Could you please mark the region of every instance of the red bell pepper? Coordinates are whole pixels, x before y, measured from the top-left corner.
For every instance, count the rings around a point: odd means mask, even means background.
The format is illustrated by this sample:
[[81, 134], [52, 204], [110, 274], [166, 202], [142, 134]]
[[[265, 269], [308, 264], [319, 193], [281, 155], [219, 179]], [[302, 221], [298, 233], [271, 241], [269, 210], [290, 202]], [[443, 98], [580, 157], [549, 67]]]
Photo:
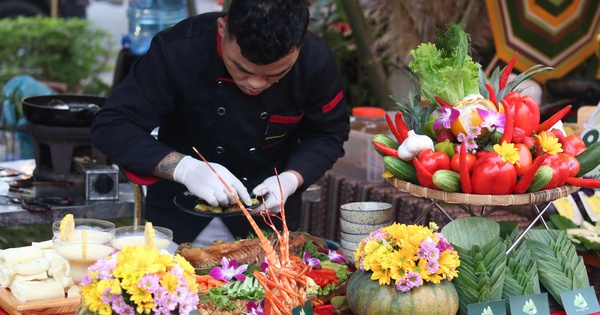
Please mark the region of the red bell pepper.
[[535, 174], [539, 168], [545, 160], [548, 154], [544, 154], [539, 156], [527, 171], [523, 175], [516, 185], [514, 191], [515, 194], [521, 194], [525, 193], [530, 186], [535, 176]]
[[590, 178], [589, 178], [568, 177], [566, 180], [566, 184], [586, 188], [596, 189], [600, 188], [600, 179]]
[[451, 168], [450, 160], [449, 156], [445, 153], [441, 151], [434, 151], [431, 149], [426, 149], [419, 152], [418, 158], [422, 165], [432, 174], [433, 174], [438, 170], [442, 169], [446, 170], [450, 170]]
[[306, 274], [306, 276], [310, 277], [314, 282], [322, 288], [324, 288], [329, 284], [338, 284], [340, 280], [336, 278], [336, 274], [334, 269], [328, 268], [322, 268], [320, 269], [313, 269]]
[[568, 114], [572, 106], [573, 105], [568, 105], [563, 108], [557, 112], [545, 121], [538, 125], [536, 133], [549, 130], [550, 128]]
[[[568, 164], [561, 159], [557, 154], [548, 154], [542, 164], [551, 167], [553, 173], [552, 178], [546, 186], [542, 188], [542, 190], [555, 188], [560, 187], [564, 185], [568, 177], [570, 172]], [[539, 155], [536, 159], [540, 159]]]
[[569, 177], [574, 177], [579, 173], [580, 169], [580, 164], [576, 157], [572, 155], [564, 153], [558, 153], [557, 155], [568, 165], [569, 169]]
[[579, 154], [587, 149], [587, 148], [584, 141], [583, 140], [579, 135], [575, 134], [572, 134], [565, 137], [565, 141], [571, 143], [575, 148], [576, 152], [575, 156], [579, 155]]
[[489, 152], [477, 159], [474, 166], [473, 173], [471, 177], [471, 181], [473, 193], [478, 194], [483, 194], [500, 195], [511, 194], [514, 190], [517, 179], [516, 171], [514, 165], [508, 162], [503, 162], [501, 155], [495, 152]]
[[460, 150], [460, 164], [459, 162], [460, 168], [460, 178], [461, 188], [463, 192], [468, 194], [472, 193], [472, 186], [470, 174], [469, 169], [469, 165], [467, 161], [467, 157], [466, 144], [462, 142]]
[[[511, 112], [514, 122], [513, 126], [523, 129], [525, 133], [525, 136], [532, 136], [537, 129], [540, 122], [540, 113], [539, 106], [535, 100], [535, 99], [530, 96], [521, 96], [518, 92], [514, 91], [505, 95], [502, 101], [506, 101], [511, 108]], [[508, 117], [506, 121], [508, 122]]]

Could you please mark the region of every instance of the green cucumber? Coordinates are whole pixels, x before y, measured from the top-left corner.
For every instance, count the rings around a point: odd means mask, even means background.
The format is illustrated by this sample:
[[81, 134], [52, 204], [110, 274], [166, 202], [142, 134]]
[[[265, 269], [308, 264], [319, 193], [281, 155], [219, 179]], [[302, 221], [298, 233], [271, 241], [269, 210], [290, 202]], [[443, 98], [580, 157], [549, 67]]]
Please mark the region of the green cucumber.
[[581, 177], [591, 171], [595, 168], [600, 164], [600, 142], [595, 142], [578, 155], [576, 157], [580, 165], [580, 170], [576, 176], [577, 177]]
[[[384, 134], [377, 134], [372, 137], [372, 142], [378, 142], [388, 147], [395, 148], [393, 149], [398, 149], [399, 146], [398, 143], [389, 136]], [[375, 147], [375, 151], [379, 153], [382, 157], [387, 155], [385, 154]]]
[[450, 170], [446, 170], [442, 169], [443, 170], [437, 170], [433, 175], [432, 180], [435, 185], [441, 190], [451, 192], [457, 192], [461, 190], [460, 174], [454, 171]]
[[540, 190], [548, 184], [552, 178], [553, 174], [552, 168], [549, 166], [543, 165], [539, 167], [539, 168], [536, 172], [532, 181], [529, 187], [526, 192], [535, 192]]
[[384, 156], [383, 160], [385, 168], [396, 178], [405, 181], [413, 183], [418, 183], [416, 176], [416, 170], [414, 166], [403, 160], [396, 157], [390, 156]]

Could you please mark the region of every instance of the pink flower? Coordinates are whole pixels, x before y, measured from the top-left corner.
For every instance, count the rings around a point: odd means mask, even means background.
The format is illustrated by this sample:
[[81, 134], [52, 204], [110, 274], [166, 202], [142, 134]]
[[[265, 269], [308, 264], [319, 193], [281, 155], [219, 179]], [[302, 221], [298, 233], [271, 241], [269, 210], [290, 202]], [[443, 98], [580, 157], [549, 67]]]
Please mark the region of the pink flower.
[[456, 108], [443, 106], [439, 108], [439, 111], [434, 112], [434, 116], [436, 120], [433, 125], [433, 130], [439, 130], [442, 126], [447, 129], [450, 128], [450, 123], [455, 120], [460, 116], [460, 113]]
[[329, 259], [331, 262], [340, 263], [347, 262], [347, 259], [337, 251], [328, 249], [328, 254]]
[[230, 262], [226, 257], [222, 257], [222, 267], [214, 267], [208, 274], [215, 279], [224, 281], [229, 282], [232, 278], [236, 278], [239, 281], [244, 281], [246, 277], [244, 274], [248, 267], [248, 265], [246, 264], [238, 267], [237, 261], [233, 258]]
[[265, 300], [262, 300], [257, 303], [253, 301], [249, 301], [247, 304], [247, 312], [243, 313], [246, 315], [267, 315], [264, 311], [263, 307], [264, 301]]
[[305, 251], [304, 255], [303, 256], [303, 262], [308, 266], [310, 266], [314, 268], [319, 269], [321, 268], [320, 262], [318, 258], [313, 258], [310, 253], [309, 251]]
[[481, 127], [487, 128], [491, 131], [496, 130], [502, 133], [504, 132], [505, 122], [506, 124], [505, 114], [501, 114], [496, 111], [492, 110], [484, 110], [477, 107], [477, 111], [479, 115], [483, 120]]

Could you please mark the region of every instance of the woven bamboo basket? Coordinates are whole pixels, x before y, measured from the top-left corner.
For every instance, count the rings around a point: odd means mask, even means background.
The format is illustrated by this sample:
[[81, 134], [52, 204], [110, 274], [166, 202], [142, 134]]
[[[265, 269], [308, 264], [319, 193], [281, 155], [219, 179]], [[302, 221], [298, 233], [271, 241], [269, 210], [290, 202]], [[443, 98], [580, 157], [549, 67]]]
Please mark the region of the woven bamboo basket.
[[400, 190], [408, 193], [412, 195], [450, 203], [479, 206], [502, 206], [525, 205], [535, 205], [550, 202], [567, 196], [580, 189], [579, 187], [568, 185], [552, 189], [538, 191], [538, 192], [523, 194], [499, 195], [468, 194], [447, 192], [440, 190], [428, 188], [394, 178], [388, 178], [387, 181]]

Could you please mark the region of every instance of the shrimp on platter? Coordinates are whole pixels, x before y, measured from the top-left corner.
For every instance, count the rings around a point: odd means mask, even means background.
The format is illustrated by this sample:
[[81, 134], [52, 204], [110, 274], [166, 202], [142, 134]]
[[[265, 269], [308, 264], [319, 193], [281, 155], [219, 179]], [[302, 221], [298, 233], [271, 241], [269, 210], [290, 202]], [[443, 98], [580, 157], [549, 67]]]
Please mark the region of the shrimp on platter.
[[[269, 240], [262, 232], [253, 217], [229, 186], [200, 153], [194, 147], [193, 149], [205, 163], [206, 163], [234, 197], [237, 203], [248, 220], [254, 231], [260, 241], [260, 245], [265, 254], [266, 260], [269, 266], [264, 273], [257, 270], [253, 274], [265, 291], [265, 300], [264, 309], [267, 314], [272, 315], [291, 315], [293, 309], [299, 306], [303, 306], [307, 300], [306, 294], [307, 282], [307, 278], [306, 274], [311, 270], [310, 266], [304, 264], [300, 258], [294, 256], [290, 256], [289, 249], [289, 232], [285, 218], [284, 204], [281, 202], [280, 207], [281, 211], [279, 216], [271, 213], [267, 210], [262, 211], [261, 215], [266, 224], [272, 228], [278, 240], [279, 254], [275, 249]], [[282, 231], [277, 229], [272, 220], [274, 216], [282, 221]], [[280, 185], [280, 195], [284, 194]], [[276, 169], [274, 174], [278, 175]]]

